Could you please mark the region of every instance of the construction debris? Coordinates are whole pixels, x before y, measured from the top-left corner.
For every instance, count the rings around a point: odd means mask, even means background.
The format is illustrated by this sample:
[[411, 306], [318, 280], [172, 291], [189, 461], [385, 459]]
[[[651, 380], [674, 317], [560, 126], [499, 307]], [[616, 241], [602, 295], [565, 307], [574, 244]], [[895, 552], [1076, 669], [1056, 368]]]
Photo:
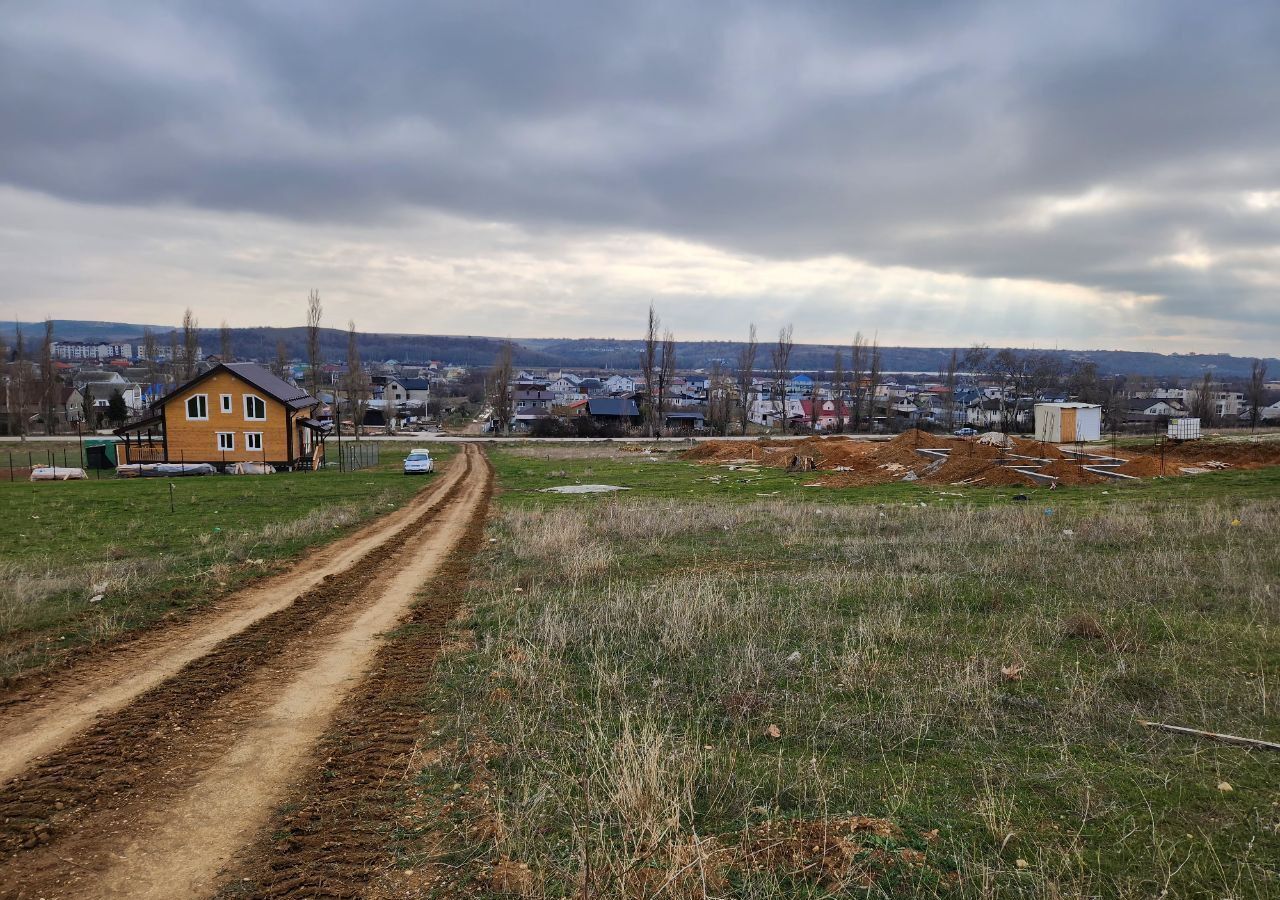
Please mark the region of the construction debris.
[[1263, 740], [1213, 732], [1197, 729], [1143, 720], [1138, 721], [1145, 727], [1177, 734], [1187, 735], [1254, 748], [1276, 751], [1280, 751], [1280, 743]]
[[83, 468], [73, 467], [41, 466], [35, 466], [30, 473], [29, 480], [33, 482], [61, 480], [62, 481], [87, 479], [87, 474]]
[[545, 493], [570, 494], [580, 494], [610, 492], [630, 490], [630, 488], [620, 486], [601, 484], [579, 484], [544, 488], [539, 491]]
[[1201, 442], [1161, 445], [1148, 452], [1115, 449], [1108, 453], [992, 432], [971, 439], [940, 436], [913, 429], [886, 441], [871, 441], [839, 436], [816, 436], [750, 441], [706, 441], [683, 454], [685, 458], [741, 471], [757, 472], [761, 467], [822, 474], [807, 485], [831, 487], [852, 487], [913, 480], [925, 484], [967, 486], [1033, 486], [1092, 485], [1150, 477], [1199, 474], [1229, 468], [1254, 468], [1280, 464], [1280, 442]]

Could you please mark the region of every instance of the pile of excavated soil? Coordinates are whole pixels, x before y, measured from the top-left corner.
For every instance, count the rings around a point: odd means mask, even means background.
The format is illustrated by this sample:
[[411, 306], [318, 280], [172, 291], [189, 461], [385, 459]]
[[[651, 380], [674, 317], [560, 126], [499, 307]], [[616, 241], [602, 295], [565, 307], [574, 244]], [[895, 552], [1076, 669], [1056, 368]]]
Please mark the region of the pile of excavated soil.
[[1177, 465], [1167, 461], [1163, 467], [1158, 456], [1142, 455], [1132, 457], [1122, 466], [1114, 470], [1121, 474], [1142, 478], [1156, 477], [1166, 474], [1180, 474]]
[[1018, 437], [1013, 437], [1010, 452], [1021, 455], [1038, 457], [1045, 459], [1062, 459], [1067, 458], [1055, 444]]
[[999, 485], [1024, 485], [1033, 484], [1034, 480], [1022, 473], [1000, 465], [994, 459], [977, 456], [972, 457], [961, 455], [947, 460], [942, 466], [926, 475], [921, 479], [924, 483], [953, 485], [962, 482], [969, 484], [986, 486]]
[[1172, 460], [1181, 465], [1200, 466], [1213, 461], [1225, 463], [1234, 468], [1249, 469], [1280, 465], [1280, 442], [1226, 441], [1196, 441], [1170, 445], [1165, 452], [1166, 462]]
[[[784, 442], [767, 440], [749, 442], [713, 441], [703, 443], [684, 454], [685, 458], [711, 464], [748, 459], [767, 468], [809, 468], [808, 460], [820, 474], [810, 483], [831, 487], [847, 487], [889, 483], [913, 474], [925, 484], [1020, 485], [1032, 486], [1043, 484], [1026, 474], [998, 464], [1012, 456], [1049, 460], [1036, 471], [1056, 477], [1061, 485], [1087, 485], [1107, 483], [1109, 478], [1083, 469], [1087, 463], [1063, 453], [1056, 445], [1014, 436], [1008, 449], [911, 429], [886, 442], [868, 442], [836, 436], [795, 438]], [[1163, 464], [1158, 452], [1119, 451], [1113, 455], [1128, 461], [1115, 471], [1140, 478], [1187, 474], [1183, 468], [1256, 468], [1280, 465], [1280, 442], [1244, 442], [1199, 441], [1166, 446]], [[938, 459], [918, 453], [919, 449], [950, 449], [949, 457], [938, 466]]]

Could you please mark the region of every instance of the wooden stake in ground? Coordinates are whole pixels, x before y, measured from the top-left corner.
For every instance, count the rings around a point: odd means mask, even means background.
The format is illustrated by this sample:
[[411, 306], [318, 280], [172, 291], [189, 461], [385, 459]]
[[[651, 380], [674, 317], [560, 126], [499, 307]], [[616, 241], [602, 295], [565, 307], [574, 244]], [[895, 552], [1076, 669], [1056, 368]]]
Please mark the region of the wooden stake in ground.
[[1207, 731], [1191, 728], [1148, 721], [1138, 720], [1145, 727], [1177, 734], [1190, 735], [1243, 746], [1276, 751], [1280, 751], [1280, 743]]

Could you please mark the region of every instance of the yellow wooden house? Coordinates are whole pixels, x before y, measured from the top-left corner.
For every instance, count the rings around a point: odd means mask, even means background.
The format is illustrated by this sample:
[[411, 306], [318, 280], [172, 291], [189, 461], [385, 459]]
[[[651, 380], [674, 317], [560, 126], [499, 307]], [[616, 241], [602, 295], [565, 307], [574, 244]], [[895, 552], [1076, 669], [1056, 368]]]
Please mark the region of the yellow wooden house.
[[310, 416], [321, 402], [256, 363], [220, 363], [155, 402], [144, 415], [115, 431], [122, 439], [123, 459], [128, 463], [209, 463], [220, 466], [243, 462], [264, 462], [279, 468], [302, 469], [318, 468], [323, 459], [323, 426]]

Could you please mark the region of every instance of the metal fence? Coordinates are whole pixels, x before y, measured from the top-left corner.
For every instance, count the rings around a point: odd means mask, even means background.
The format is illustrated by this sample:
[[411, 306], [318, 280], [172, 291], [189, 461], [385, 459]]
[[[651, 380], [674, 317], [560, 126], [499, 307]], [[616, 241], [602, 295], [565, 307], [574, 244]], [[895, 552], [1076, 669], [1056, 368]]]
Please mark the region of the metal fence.
[[[371, 442], [348, 441], [340, 444], [337, 463], [340, 471], [353, 471], [378, 465], [379, 461], [379, 446]], [[331, 460], [328, 464], [332, 464]]]
[[[43, 466], [69, 468], [73, 467], [88, 468], [81, 450], [77, 448], [49, 448], [39, 449], [33, 448], [14, 451], [3, 451], [4, 456], [0, 456], [0, 465], [5, 466], [0, 472], [0, 476], [11, 482], [28, 478], [33, 468]], [[102, 469], [93, 469], [95, 477], [101, 478]]]

